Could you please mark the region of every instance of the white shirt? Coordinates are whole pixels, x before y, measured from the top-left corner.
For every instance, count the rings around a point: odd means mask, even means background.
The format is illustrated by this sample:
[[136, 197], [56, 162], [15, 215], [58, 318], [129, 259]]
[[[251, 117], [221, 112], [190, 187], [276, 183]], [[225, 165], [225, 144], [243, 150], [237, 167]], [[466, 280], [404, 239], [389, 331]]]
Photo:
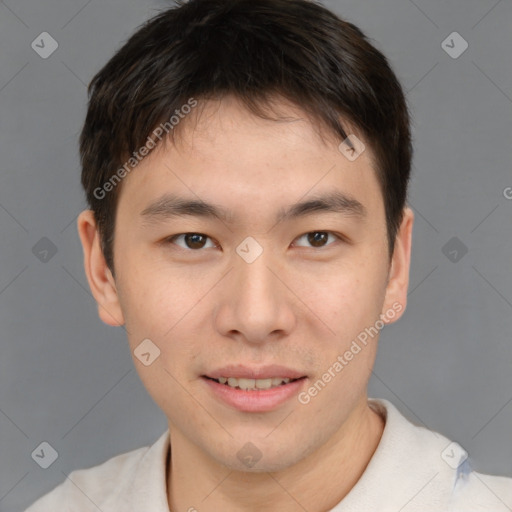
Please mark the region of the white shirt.
[[[471, 472], [468, 459], [459, 464], [467, 455], [462, 448], [442, 435], [411, 423], [389, 401], [370, 399], [368, 404], [385, 418], [385, 426], [379, 445], [360, 479], [345, 498], [328, 512], [512, 512], [512, 479]], [[65, 481], [28, 508], [26, 512], [133, 512], [169, 512], [166, 481], [167, 457], [169, 453], [169, 431], [166, 431], [152, 446], [140, 448], [114, 457], [95, 467], [73, 471]], [[200, 511], [200, 501], [194, 507]]]

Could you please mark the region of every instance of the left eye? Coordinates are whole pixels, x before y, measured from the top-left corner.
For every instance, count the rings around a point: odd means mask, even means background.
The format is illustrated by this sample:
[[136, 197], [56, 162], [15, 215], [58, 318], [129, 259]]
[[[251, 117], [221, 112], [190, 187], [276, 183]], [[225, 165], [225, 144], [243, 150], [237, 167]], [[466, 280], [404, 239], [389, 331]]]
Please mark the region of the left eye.
[[301, 236], [296, 240], [306, 239], [308, 243], [315, 247], [323, 247], [330, 244], [326, 243], [330, 235], [339, 241], [340, 237], [330, 232], [324, 231], [316, 231], [314, 232], [310, 232]]

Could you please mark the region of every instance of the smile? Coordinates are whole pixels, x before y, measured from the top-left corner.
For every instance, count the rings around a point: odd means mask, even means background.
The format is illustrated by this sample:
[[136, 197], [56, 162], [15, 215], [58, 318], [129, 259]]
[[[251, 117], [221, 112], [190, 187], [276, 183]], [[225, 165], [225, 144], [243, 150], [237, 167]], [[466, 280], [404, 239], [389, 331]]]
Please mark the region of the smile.
[[270, 389], [285, 384], [298, 379], [293, 379], [282, 377], [277, 377], [262, 379], [234, 378], [236, 377], [220, 377], [217, 379], [211, 379], [236, 389], [245, 390], [255, 390], [253, 391]]

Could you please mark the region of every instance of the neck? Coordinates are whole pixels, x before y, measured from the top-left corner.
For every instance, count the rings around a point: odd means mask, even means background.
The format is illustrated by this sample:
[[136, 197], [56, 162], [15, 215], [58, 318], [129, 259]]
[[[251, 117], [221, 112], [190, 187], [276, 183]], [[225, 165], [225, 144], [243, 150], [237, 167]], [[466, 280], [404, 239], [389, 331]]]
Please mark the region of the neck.
[[219, 464], [192, 443], [177, 430], [170, 427], [172, 452], [167, 476], [170, 511], [189, 511], [212, 512], [220, 510], [224, 512], [256, 512], [265, 509], [283, 512], [320, 512], [330, 510], [346, 496], [358, 481], [378, 446], [384, 427], [384, 420], [369, 407], [365, 396], [363, 402], [354, 410], [340, 429], [317, 450], [292, 466], [277, 472], [251, 472], [235, 471]]

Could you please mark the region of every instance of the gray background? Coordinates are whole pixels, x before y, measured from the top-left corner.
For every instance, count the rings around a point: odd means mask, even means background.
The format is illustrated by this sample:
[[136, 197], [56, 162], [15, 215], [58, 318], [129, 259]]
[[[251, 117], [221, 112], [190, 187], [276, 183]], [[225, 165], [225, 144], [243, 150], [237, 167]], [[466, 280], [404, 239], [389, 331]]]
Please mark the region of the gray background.
[[[73, 469], [95, 465], [116, 454], [153, 442], [166, 429], [166, 418], [147, 395], [133, 367], [123, 329], [104, 326], [97, 317], [95, 304], [86, 284], [74, 219], [85, 205], [79, 182], [77, 138], [85, 114], [87, 82], [140, 23], [167, 5], [161, 0], [6, 0], [0, 3], [0, 276], [0, 511], [19, 511], [63, 480]], [[478, 471], [512, 476], [512, 199], [511, 143], [512, 125], [512, 4], [508, 1], [484, 0], [377, 0], [370, 2], [337, 0], [325, 3], [339, 14], [360, 26], [389, 58], [407, 92], [412, 114], [416, 150], [410, 202], [416, 213], [409, 304], [405, 318], [382, 332], [379, 357], [371, 383], [370, 396], [391, 399], [408, 417], [459, 442], [468, 451]], [[30, 455], [42, 441], [48, 441], [60, 455], [48, 469], [39, 468]], [[30, 45], [45, 30], [57, 40], [59, 47], [48, 59], [42, 59]], [[456, 60], [446, 53], [441, 43], [456, 30], [470, 45]], [[58, 252], [43, 257], [46, 240], [32, 250], [43, 236], [51, 240]], [[444, 245], [457, 236], [459, 246]], [[460, 259], [462, 243], [469, 251]]]

